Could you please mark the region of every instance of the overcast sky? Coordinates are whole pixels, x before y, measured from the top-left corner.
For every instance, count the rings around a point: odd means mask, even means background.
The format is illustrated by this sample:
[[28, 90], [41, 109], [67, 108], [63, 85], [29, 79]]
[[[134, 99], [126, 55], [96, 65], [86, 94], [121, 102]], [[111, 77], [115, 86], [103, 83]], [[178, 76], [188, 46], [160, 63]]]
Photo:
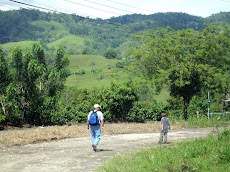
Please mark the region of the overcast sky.
[[[69, 13], [76, 14], [82, 16], [87, 16], [93, 18], [101, 18], [105, 19], [122, 15], [135, 13], [142, 14], [151, 14], [159, 12], [182, 12], [197, 16], [206, 17], [210, 16], [211, 14], [215, 14], [221, 12], [230, 12], [230, 0], [13, 0], [24, 4], [13, 2], [9, 0], [0, 0], [0, 10], [7, 10], [16, 9], [20, 7], [34, 8], [33, 5], [42, 9], [48, 9], [59, 12]], [[25, 5], [27, 4], [32, 6]]]

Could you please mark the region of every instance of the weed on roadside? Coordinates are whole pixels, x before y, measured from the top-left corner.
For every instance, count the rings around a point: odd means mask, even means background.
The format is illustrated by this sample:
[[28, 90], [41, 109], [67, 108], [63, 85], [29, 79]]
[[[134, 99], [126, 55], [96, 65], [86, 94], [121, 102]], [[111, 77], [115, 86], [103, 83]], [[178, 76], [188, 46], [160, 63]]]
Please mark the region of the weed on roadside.
[[207, 138], [203, 139], [198, 139], [191, 141], [182, 142], [170, 147], [153, 148], [145, 149], [141, 151], [132, 153], [126, 153], [123, 155], [118, 155], [112, 158], [108, 161], [96, 169], [96, 171], [116, 172], [131, 171], [141, 172], [146, 171], [160, 171], [165, 172], [172, 171], [170, 172], [187, 171], [218, 171], [222, 172], [226, 171], [230, 171], [230, 165], [229, 167], [230, 157], [230, 141], [230, 130], [225, 129], [223, 132], [220, 132], [216, 135], [218, 136], [210, 134]]

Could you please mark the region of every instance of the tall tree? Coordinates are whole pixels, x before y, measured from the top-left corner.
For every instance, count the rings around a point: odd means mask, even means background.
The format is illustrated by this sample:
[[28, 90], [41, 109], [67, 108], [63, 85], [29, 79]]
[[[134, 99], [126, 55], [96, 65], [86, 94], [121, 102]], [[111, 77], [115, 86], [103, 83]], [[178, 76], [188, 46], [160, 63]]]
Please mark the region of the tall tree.
[[46, 66], [45, 55], [43, 48], [40, 44], [34, 43], [32, 47], [32, 51], [35, 59], [37, 60], [38, 64], [44, 64], [42, 65]]
[[3, 52], [0, 46], [0, 89], [1, 87], [0, 91], [0, 95], [4, 93], [5, 93], [7, 85], [8, 85], [10, 80], [9, 76], [7, 63], [4, 57]]
[[229, 68], [230, 61], [229, 57], [230, 53], [230, 30], [228, 26], [220, 27], [211, 24], [201, 32], [191, 29], [175, 31], [170, 28], [164, 29], [154, 32], [150, 32], [144, 36], [136, 36], [137, 41], [141, 44], [131, 51], [131, 55], [136, 58], [136, 65], [138, 68], [146, 77], [155, 81], [155, 86], [159, 92], [163, 86], [169, 86], [170, 94], [175, 97], [182, 97], [184, 101], [184, 119], [187, 119], [187, 110], [189, 103], [193, 96], [206, 89], [209, 85], [214, 89], [218, 87], [221, 82], [221, 76], [224, 75]]
[[18, 47], [17, 47], [12, 51], [11, 55], [11, 59], [10, 64], [11, 68], [9, 69], [11, 69], [11, 73], [14, 79], [17, 83], [21, 84], [23, 80], [23, 64], [22, 57], [23, 57], [21, 49]]
[[[0, 62], [1, 68], [0, 72], [1, 78], [0, 83], [3, 89], [1, 89], [0, 102], [0, 106], [4, 114], [0, 116], [0, 121], [5, 118], [8, 122], [12, 122], [14, 124], [21, 124], [25, 122], [32, 124], [39, 124], [50, 123], [52, 116], [56, 109], [58, 97], [64, 86], [67, 75], [67, 71], [66, 68], [69, 62], [68, 58], [64, 55], [64, 51], [63, 47], [57, 50], [57, 58], [59, 59], [58, 63], [55, 63], [49, 70], [46, 64], [43, 48], [38, 44], [34, 44], [31, 51], [27, 49], [25, 54], [23, 56], [21, 49], [17, 46], [12, 52], [10, 61], [8, 68], [6, 63], [3, 56], [0, 50]], [[9, 83], [6, 77], [8, 75], [7, 70], [9, 68], [10, 73], [10, 81]]]
[[65, 51], [63, 46], [61, 45], [60, 44], [56, 52], [55, 62], [54, 67], [58, 69], [59, 70], [63, 69], [69, 65], [69, 60], [65, 55]]
[[64, 88], [64, 84], [66, 80], [68, 73], [67, 69], [66, 68], [69, 64], [69, 60], [67, 56], [65, 56], [64, 46], [60, 45], [56, 52], [55, 63], [54, 61], [54, 66], [50, 71], [49, 75], [48, 76], [48, 80], [46, 83], [46, 88], [48, 92], [47, 92], [49, 96], [53, 96], [57, 95], [58, 92]]
[[8, 68], [6, 61], [4, 57], [3, 52], [0, 46], [0, 89], [1, 87], [0, 92], [0, 122], [5, 119], [7, 115], [6, 113], [5, 96], [4, 96], [6, 92], [6, 89], [10, 81], [9, 75]]

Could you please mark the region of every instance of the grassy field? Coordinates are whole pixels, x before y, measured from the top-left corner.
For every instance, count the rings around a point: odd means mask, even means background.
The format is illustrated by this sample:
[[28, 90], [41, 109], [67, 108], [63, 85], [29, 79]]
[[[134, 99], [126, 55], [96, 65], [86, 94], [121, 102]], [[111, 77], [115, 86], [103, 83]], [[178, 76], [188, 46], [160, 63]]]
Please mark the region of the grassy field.
[[75, 35], [67, 35], [57, 40], [47, 44], [47, 47], [51, 49], [57, 49], [60, 44], [61, 44], [65, 47], [67, 52], [71, 50], [74, 52], [76, 52], [81, 53], [86, 46], [85, 47], [84, 41], [91, 41], [90, 39], [86, 39]]
[[[68, 68], [72, 74], [68, 77], [66, 82], [66, 86], [78, 89], [91, 89], [95, 87], [100, 88], [104, 87], [108, 87], [111, 83], [112, 82], [121, 83], [126, 82], [131, 80], [133, 81], [137, 81], [144, 80], [123, 68], [117, 68], [116, 65], [117, 62], [124, 62], [123, 60], [109, 59], [104, 58], [106, 57], [91, 55], [70, 55], [69, 57], [70, 61], [70, 64]], [[165, 102], [169, 96], [169, 94], [168, 90], [164, 89], [163, 89], [159, 95], [152, 95], [152, 97], [158, 101], [163, 102]], [[82, 71], [86, 74], [78, 74]]]
[[50, 35], [54, 35], [56, 37], [62, 35], [68, 34], [68, 29], [67, 31], [66, 27], [61, 24], [57, 22], [53, 21], [48, 22], [43, 20], [37, 20], [30, 23], [30, 24], [41, 28], [44, 30], [40, 30], [44, 32], [49, 32]]
[[[129, 80], [129, 75], [123, 72], [119, 71], [120, 72], [116, 72], [116, 77], [119, 79], [115, 79], [111, 77], [111, 73], [107, 72], [104, 73], [102, 72], [98, 74], [86, 74], [81, 76], [77, 75], [72, 75], [67, 78], [66, 86], [69, 87], [80, 89], [87, 89], [98, 88], [107, 87], [112, 83], [110, 82], [114, 81], [117, 83], [121, 83]], [[99, 79], [99, 77], [104, 77], [101, 79]]]
[[145, 149], [141, 151], [132, 153], [127, 153], [123, 155], [118, 155], [114, 157], [97, 169], [97, 171], [116, 172], [134, 171], [138, 172], [149, 171], [156, 171], [165, 172], [172, 171], [170, 172], [189, 171], [216, 171], [221, 172], [230, 171], [229, 160], [230, 162], [230, 130], [225, 129], [223, 132], [219, 132], [208, 136], [208, 138], [202, 139], [198, 139], [191, 141], [182, 142], [177, 144], [170, 147], [155, 148]]
[[38, 41], [22, 41], [18, 42], [12, 42], [4, 44], [2, 44], [3, 51], [6, 52], [11, 52], [14, 48], [18, 46], [19, 47], [23, 50], [27, 49], [27, 48], [31, 49], [31, 48], [34, 43], [38, 43]]
[[[91, 55], [71, 55], [70, 57], [69, 55], [70, 63], [69, 68], [70, 72], [74, 75], [70, 75], [67, 79], [66, 86], [80, 89], [85, 88], [89, 89], [94, 87], [98, 87], [99, 88], [105, 86], [109, 86], [112, 81], [115, 82], [119, 83], [127, 81], [131, 79], [130, 73], [121, 68], [116, 68], [116, 63], [122, 60], [108, 59], [104, 58], [106, 57]], [[83, 71], [84, 71], [84, 74], [78, 74]], [[136, 77], [132, 77], [133, 80]]]
[[90, 55], [71, 55], [69, 56], [70, 62], [69, 68], [72, 72], [73, 71], [77, 69], [83, 69], [89, 72], [90, 72], [90, 68], [97, 69], [95, 70], [102, 69], [108, 69], [108, 65], [109, 66], [112, 68], [116, 68], [116, 63], [121, 60], [107, 59], [106, 58], [102, 56]]

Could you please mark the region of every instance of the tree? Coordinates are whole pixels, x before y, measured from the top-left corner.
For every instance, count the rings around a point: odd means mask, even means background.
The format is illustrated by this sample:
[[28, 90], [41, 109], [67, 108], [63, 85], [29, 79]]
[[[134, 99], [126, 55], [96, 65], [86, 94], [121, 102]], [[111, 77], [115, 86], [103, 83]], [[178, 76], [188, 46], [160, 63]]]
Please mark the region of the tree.
[[145, 77], [154, 81], [157, 91], [161, 91], [162, 87], [168, 85], [169, 87], [170, 94], [175, 97], [182, 97], [184, 102], [184, 119], [187, 119], [187, 110], [191, 99], [195, 95], [206, 89], [209, 85], [214, 90], [219, 86], [221, 78], [229, 69], [230, 59], [229, 60], [230, 48], [229, 50], [230, 42], [230, 30], [227, 26], [219, 27], [214, 25], [210, 25], [201, 32], [191, 29], [175, 31], [170, 28], [159, 30], [155, 32], [150, 32], [144, 36], [135, 36], [141, 45], [131, 50], [131, 55], [137, 60], [135, 62], [137, 69], [143, 73]]
[[45, 58], [45, 54], [43, 49], [41, 45], [36, 43], [34, 43], [32, 47], [32, 50], [34, 57], [38, 63], [39, 64], [44, 64], [42, 65], [46, 66]]
[[7, 63], [3, 55], [3, 52], [0, 46], [0, 89], [1, 87], [0, 91], [0, 95], [1, 94], [5, 93], [7, 85], [8, 85], [10, 80], [9, 75]]
[[64, 88], [64, 86], [68, 73], [67, 69], [66, 68], [69, 64], [69, 60], [65, 55], [64, 47], [61, 45], [60, 45], [56, 52], [56, 54], [54, 66], [50, 71], [50, 72], [48, 76], [48, 80], [46, 83], [47, 94], [52, 97], [58, 94], [58, 92]]
[[68, 66], [70, 61], [69, 60], [65, 55], [65, 51], [63, 46], [61, 45], [60, 44], [57, 50], [56, 49], [56, 54], [54, 67], [58, 69], [59, 70], [63, 69]]
[[[2, 87], [0, 97], [0, 121], [5, 120], [14, 124], [22, 124], [25, 122], [38, 125], [51, 123], [57, 109], [59, 101], [61, 91], [63, 90], [64, 86], [67, 76], [67, 72], [66, 68], [69, 62], [68, 58], [64, 54], [64, 50], [61, 45], [57, 50], [55, 64], [49, 68], [47, 67], [46, 63], [43, 49], [40, 44], [34, 44], [31, 52], [28, 48], [23, 56], [21, 49], [17, 47], [12, 51], [9, 65], [8, 67], [0, 50], [0, 62], [1, 68], [0, 73], [1, 77], [0, 84]], [[9, 77], [7, 80], [6, 76], [8, 76], [8, 68], [9, 70]]]
[[18, 47], [17, 47], [12, 51], [11, 55], [10, 64], [11, 68], [10, 68], [12, 76], [14, 79], [18, 84], [22, 84], [23, 78], [23, 72], [22, 67], [23, 69], [23, 64], [22, 57], [23, 57], [21, 49]]
[[10, 80], [9, 76], [8, 67], [5, 59], [3, 55], [3, 52], [0, 46], [0, 89], [1, 87], [0, 92], [0, 123], [3, 119], [4, 121], [7, 115], [6, 113], [5, 102], [5, 98], [4, 94], [6, 93], [6, 89], [8, 85]]

